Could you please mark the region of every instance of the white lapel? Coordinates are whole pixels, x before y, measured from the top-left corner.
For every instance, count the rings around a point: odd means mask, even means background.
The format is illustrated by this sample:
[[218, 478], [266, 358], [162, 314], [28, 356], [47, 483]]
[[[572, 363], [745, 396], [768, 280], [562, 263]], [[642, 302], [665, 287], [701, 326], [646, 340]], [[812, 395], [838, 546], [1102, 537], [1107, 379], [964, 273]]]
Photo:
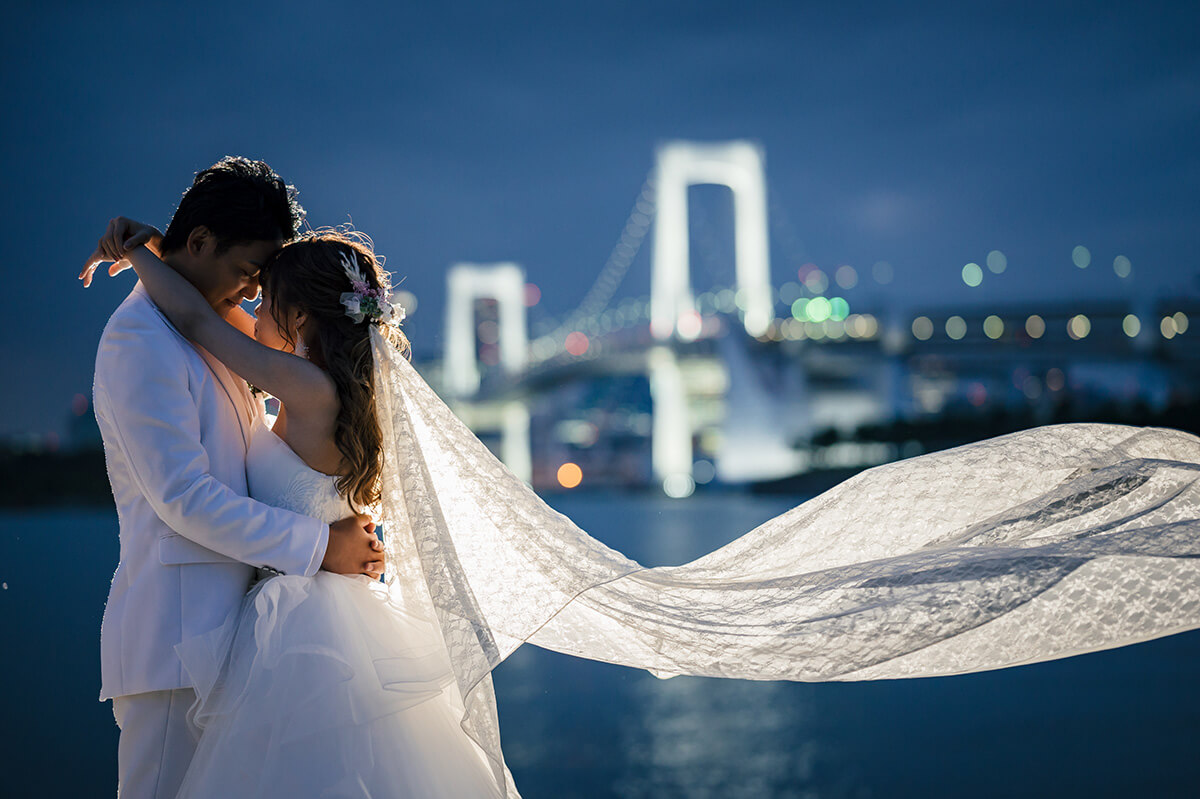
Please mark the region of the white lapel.
[[193, 347], [203, 358], [224, 389], [235, 409], [244, 439], [248, 445], [250, 428], [252, 423], [252, 415], [246, 383], [232, 374], [227, 367], [214, 356], [202, 347], [193, 343]]
[[166, 316], [154, 303], [140, 281], [135, 287], [146, 299], [170, 329], [196, 351], [204, 361], [227, 396], [235, 411], [243, 441], [248, 450], [249, 439], [254, 419], [254, 415], [250, 405], [251, 401], [246, 383], [232, 374], [226, 366], [204, 348], [187, 339], [170, 321]]

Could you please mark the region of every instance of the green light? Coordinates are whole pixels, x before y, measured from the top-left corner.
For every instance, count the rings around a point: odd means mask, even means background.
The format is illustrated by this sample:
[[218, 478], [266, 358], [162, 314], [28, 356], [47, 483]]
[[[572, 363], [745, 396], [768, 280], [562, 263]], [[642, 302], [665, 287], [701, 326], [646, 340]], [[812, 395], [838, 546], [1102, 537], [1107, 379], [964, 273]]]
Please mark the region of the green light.
[[848, 303], [844, 298], [838, 297], [834, 297], [829, 301], [831, 306], [830, 319], [836, 321], [843, 321], [848, 317], [850, 312]]
[[791, 306], [791, 313], [794, 318], [801, 321], [808, 321], [806, 310], [809, 300], [806, 298], [801, 298], [794, 301]]
[[806, 311], [808, 316], [811, 321], [819, 323], [829, 319], [833, 311], [832, 305], [830, 301], [823, 297], [817, 297], [809, 300]]

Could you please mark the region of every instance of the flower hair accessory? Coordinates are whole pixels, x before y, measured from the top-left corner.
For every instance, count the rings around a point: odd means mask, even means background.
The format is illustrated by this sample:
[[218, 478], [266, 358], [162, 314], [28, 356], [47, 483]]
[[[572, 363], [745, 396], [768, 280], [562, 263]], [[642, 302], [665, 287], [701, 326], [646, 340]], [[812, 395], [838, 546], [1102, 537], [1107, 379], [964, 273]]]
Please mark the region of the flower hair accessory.
[[351, 282], [353, 291], [340, 294], [340, 300], [344, 307], [346, 315], [356, 323], [361, 323], [365, 319], [372, 322], [384, 324], [399, 324], [406, 316], [404, 309], [391, 303], [389, 298], [390, 292], [386, 284], [378, 288], [371, 287], [354, 259], [341, 252], [340, 259], [345, 273]]

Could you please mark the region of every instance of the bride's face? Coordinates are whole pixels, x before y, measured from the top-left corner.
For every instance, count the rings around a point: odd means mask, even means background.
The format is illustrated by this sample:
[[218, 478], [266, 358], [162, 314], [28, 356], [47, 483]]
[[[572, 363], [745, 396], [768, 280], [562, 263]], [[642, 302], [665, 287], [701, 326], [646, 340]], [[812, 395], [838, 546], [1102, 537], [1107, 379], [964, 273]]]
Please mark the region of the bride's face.
[[274, 349], [290, 352], [294, 352], [295, 348], [294, 342], [299, 339], [299, 316], [296, 311], [289, 311], [286, 318], [288, 325], [286, 330], [281, 328], [272, 311], [270, 293], [263, 290], [261, 301], [255, 311], [256, 322], [254, 328], [255, 338], [259, 343]]

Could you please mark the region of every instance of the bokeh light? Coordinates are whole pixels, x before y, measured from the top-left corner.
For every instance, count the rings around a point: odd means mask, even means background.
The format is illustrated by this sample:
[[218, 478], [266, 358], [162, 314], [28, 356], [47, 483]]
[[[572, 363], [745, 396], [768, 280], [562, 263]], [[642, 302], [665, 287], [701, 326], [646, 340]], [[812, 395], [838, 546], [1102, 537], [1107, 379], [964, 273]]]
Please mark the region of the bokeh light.
[[983, 327], [985, 335], [992, 340], [999, 339], [1003, 334], [1004, 330], [1004, 324], [1001, 318], [995, 315], [990, 315], [984, 320]]
[[982, 282], [983, 274], [982, 270], [978, 264], [972, 262], [965, 265], [962, 269], [962, 280], [967, 286], [974, 287], [978, 287]]
[[1126, 336], [1130, 338], [1135, 338], [1140, 334], [1141, 328], [1141, 323], [1139, 318], [1133, 314], [1127, 314], [1122, 321], [1122, 329]]
[[1007, 259], [1004, 253], [998, 250], [991, 250], [986, 257], [986, 264], [989, 270], [995, 274], [1000, 274], [1004, 272], [1007, 266]]
[[694, 310], [681, 315], [677, 324], [677, 329], [680, 339], [684, 341], [693, 341], [701, 335], [703, 321], [699, 312]]
[[966, 335], [967, 329], [966, 321], [961, 316], [955, 315], [948, 318], [945, 325], [947, 336], [954, 340], [960, 340]]
[[808, 272], [803, 281], [805, 286], [814, 294], [822, 294], [828, 289], [829, 281], [825, 273], [820, 268], [814, 268]]
[[835, 273], [835, 281], [840, 288], [848, 290], [854, 288], [858, 282], [858, 277], [857, 272], [851, 265], [843, 265], [838, 267]]
[[1082, 269], [1088, 267], [1091, 261], [1091, 254], [1087, 247], [1082, 245], [1078, 245], [1073, 248], [1071, 256], [1074, 265]]
[[1130, 259], [1123, 255], [1117, 255], [1113, 263], [1113, 268], [1116, 275], [1121, 278], [1126, 278], [1130, 276], [1131, 272], [1131, 263]]
[[1067, 328], [1068, 334], [1072, 339], [1077, 340], [1085, 338], [1090, 332], [1091, 328], [1091, 324], [1089, 318], [1085, 315], [1079, 314], [1074, 316], [1069, 320]]
[[541, 296], [541, 289], [535, 284], [531, 282], [524, 285], [524, 303], [526, 307], [534, 307], [540, 302]]
[[411, 317], [416, 313], [418, 306], [418, 301], [416, 296], [412, 292], [405, 290], [397, 290], [392, 293], [391, 300], [395, 305], [399, 305], [404, 311], [406, 317]]
[[557, 470], [557, 479], [561, 487], [570, 489], [579, 486], [582, 480], [582, 470], [578, 465], [572, 462], [565, 462]]
[[1033, 339], [1039, 339], [1044, 335], [1046, 327], [1043, 318], [1035, 314], [1028, 317], [1025, 324], [1026, 333]]
[[810, 300], [806, 307], [806, 314], [809, 320], [820, 323], [831, 317], [833, 309], [831, 302], [827, 299], [823, 297], [817, 297]]
[[934, 326], [931, 320], [925, 316], [918, 316], [913, 322], [911, 327], [914, 337], [922, 341], [926, 341], [932, 337], [934, 330]]
[[477, 334], [479, 339], [483, 344], [490, 345], [494, 345], [498, 343], [500, 335], [498, 322], [491, 320], [485, 320], [479, 324]]
[[573, 331], [566, 336], [565, 343], [565, 348], [570, 355], [581, 356], [587, 352], [590, 343], [587, 335], [579, 331]]
[[1187, 331], [1189, 323], [1188, 317], [1182, 312], [1177, 312], [1172, 317], [1177, 334], [1183, 334]]
[[872, 268], [872, 275], [875, 281], [882, 285], [887, 285], [891, 283], [894, 278], [894, 271], [892, 265], [886, 261], [877, 261]]
[[688, 497], [694, 492], [695, 486], [695, 482], [691, 476], [684, 474], [669, 475], [663, 482], [663, 491], [669, 497], [678, 499]]
[[848, 303], [844, 298], [838, 297], [829, 298], [830, 310], [830, 319], [837, 321], [841, 321], [846, 319], [850, 312]]
[[1060, 369], [1055, 367], [1048, 370], [1045, 380], [1046, 387], [1051, 391], [1056, 392], [1062, 390], [1065, 385], [1065, 373]]
[[808, 321], [807, 310], [809, 300], [805, 298], [801, 298], [794, 301], [791, 306], [791, 313], [794, 318], [801, 321]]
[[710, 461], [706, 459], [701, 459], [694, 462], [693, 467], [693, 475], [694, 479], [697, 484], [708, 484], [715, 478], [716, 474], [715, 465]]

